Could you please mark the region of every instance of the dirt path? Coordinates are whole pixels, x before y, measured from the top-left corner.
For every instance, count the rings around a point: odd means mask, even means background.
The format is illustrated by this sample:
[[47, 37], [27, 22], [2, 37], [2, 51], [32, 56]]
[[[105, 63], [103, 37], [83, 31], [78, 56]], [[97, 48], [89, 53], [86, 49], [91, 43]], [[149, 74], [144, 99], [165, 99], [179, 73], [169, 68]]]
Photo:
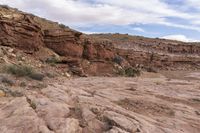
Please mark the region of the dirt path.
[[100, 77], [78, 78], [67, 80], [61, 79], [55, 83], [49, 83], [48, 87], [40, 90], [25, 90], [25, 96], [16, 98], [9, 97], [0, 99], [0, 129], [1, 133], [50, 133], [48, 132], [57, 133], [100, 133], [104, 132], [109, 133], [124, 133], [128, 132], [133, 133], [137, 132], [146, 133], [200, 133], [200, 88], [199, 73], [189, 73], [184, 76], [190, 77], [190, 80], [178, 79], [170, 79], [158, 74], [155, 76], [150, 75], [137, 78], [116, 78]]

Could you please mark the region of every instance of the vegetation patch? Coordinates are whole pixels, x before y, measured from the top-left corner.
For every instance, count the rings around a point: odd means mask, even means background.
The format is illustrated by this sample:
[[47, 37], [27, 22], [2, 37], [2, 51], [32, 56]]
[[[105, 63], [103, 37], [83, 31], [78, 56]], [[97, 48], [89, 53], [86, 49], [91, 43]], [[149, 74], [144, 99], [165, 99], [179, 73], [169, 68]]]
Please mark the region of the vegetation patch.
[[1, 80], [2, 83], [6, 84], [11, 86], [14, 85], [14, 81], [8, 78], [9, 77], [2, 76], [0, 80]]
[[59, 27], [63, 29], [65, 28], [69, 28], [69, 27], [63, 24], [59, 24]]
[[133, 77], [140, 76], [141, 72], [140, 70], [132, 67], [127, 67], [129, 68], [125, 68], [118, 71], [118, 74], [122, 76], [131, 77]]
[[14, 75], [18, 77], [24, 77], [26, 76], [31, 78], [35, 80], [41, 80], [39, 81], [43, 80], [44, 76], [43, 74], [38, 73], [34, 71], [32, 67], [23, 65], [24, 66], [14, 65], [9, 65], [4, 67], [5, 72], [9, 73], [10, 74]]
[[8, 88], [0, 87], [0, 90], [4, 92], [6, 96], [20, 97], [22, 97], [24, 94], [23, 93], [18, 91], [14, 91]]
[[21, 82], [20, 85], [20, 87], [26, 87], [26, 85], [27, 87], [26, 82]]
[[7, 5], [0, 5], [0, 7], [7, 9], [11, 8]]
[[9, 66], [5, 66], [4, 69], [4, 71], [5, 69], [7, 73], [18, 76], [18, 77], [22, 77], [31, 75], [33, 73], [33, 69], [32, 68], [28, 66], [24, 66], [12, 65], [7, 65]]
[[38, 83], [38, 84], [31, 86], [30, 85], [31, 88], [40, 90], [44, 88], [48, 87], [47, 84], [42, 83]]
[[37, 106], [35, 102], [28, 98], [26, 98], [28, 103], [29, 103], [30, 107], [34, 110], [38, 107]]
[[51, 57], [50, 57], [46, 59], [46, 63], [53, 64], [59, 63], [60, 61], [58, 57], [53, 56]]
[[53, 56], [48, 58], [47, 58], [45, 62], [51, 65], [52, 66], [54, 66], [61, 61], [60, 60], [58, 57]]

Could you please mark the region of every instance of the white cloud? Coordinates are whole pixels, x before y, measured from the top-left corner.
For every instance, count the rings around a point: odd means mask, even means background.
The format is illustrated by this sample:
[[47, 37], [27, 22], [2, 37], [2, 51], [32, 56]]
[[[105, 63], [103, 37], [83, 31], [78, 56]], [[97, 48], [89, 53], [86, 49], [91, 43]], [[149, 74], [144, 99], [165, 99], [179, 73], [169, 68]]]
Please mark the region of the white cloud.
[[[92, 3], [87, 0], [15, 0], [13, 3], [13, 0], [0, 0], [0, 4], [7, 4], [13, 7], [15, 7], [25, 11], [27, 11], [46, 18], [63, 23], [70, 26], [85, 26], [93, 24], [103, 25], [108, 24], [114, 25], [118, 25], [141, 24], [159, 24], [174, 27], [193, 30], [200, 31], [200, 28], [196, 26], [195, 22], [200, 21], [199, 15], [185, 12], [174, 9], [165, 3], [161, 0], [101, 0], [90, 0]], [[185, 19], [187, 21], [192, 24], [183, 25], [185, 24], [179, 24], [174, 21], [171, 21], [165, 18], [168, 17], [172, 17]], [[198, 0], [186, 0], [190, 5], [188, 6], [194, 6], [194, 4], [199, 4]]]
[[134, 11], [139, 11], [145, 13], [152, 14], [156, 14], [162, 16], [171, 16], [183, 18], [192, 18], [192, 16], [186, 13], [180, 12], [169, 7], [166, 3], [162, 2], [162, 0], [122, 0], [94, 0], [100, 3], [108, 4], [116, 6], [123, 8], [130, 9]]
[[198, 40], [193, 39], [189, 38], [184, 35], [167, 35], [169, 36], [159, 37], [165, 39], [174, 40], [186, 42], [198, 42]]
[[186, 5], [189, 6], [193, 8], [200, 9], [200, 1], [198, 0], [185, 0]]
[[145, 32], [145, 30], [139, 27], [136, 27], [131, 30], [133, 30], [139, 32]]
[[87, 34], [102, 34], [102, 32], [97, 32], [85, 31], [83, 30], [79, 32], [81, 32]]
[[162, 22], [165, 20], [159, 16], [159, 15], [151, 13], [144, 13], [140, 11], [134, 11], [118, 6], [114, 4], [105, 3], [101, 4], [95, 4], [87, 3], [77, 0], [79, 1], [67, 0], [55, 0], [57, 1], [49, 0], [28, 0], [25, 2], [22, 0], [15, 0], [15, 2], [12, 1], [14, 0], [0, 0], [0, 3], [2, 3], [10, 5], [26, 11], [28, 11], [44, 17], [46, 17], [53, 20], [57, 20], [66, 24], [72, 25], [73, 24], [84, 24], [82, 25], [89, 24], [106, 24], [125, 25], [137, 23], [147, 23]]

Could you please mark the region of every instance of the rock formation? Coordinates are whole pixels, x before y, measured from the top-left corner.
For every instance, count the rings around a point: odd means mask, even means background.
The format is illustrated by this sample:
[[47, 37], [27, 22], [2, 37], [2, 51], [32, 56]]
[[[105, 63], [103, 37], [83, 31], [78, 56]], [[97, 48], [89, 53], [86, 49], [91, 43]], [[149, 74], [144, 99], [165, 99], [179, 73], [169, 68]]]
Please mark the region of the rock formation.
[[[114, 34], [86, 35], [77, 31], [73, 30], [66, 26], [37, 17], [33, 15], [22, 12], [15, 9], [10, 8], [0, 7], [0, 45], [12, 47], [20, 49], [27, 53], [31, 53], [34, 54], [42, 48], [47, 48], [52, 50], [64, 59], [61, 63], [66, 63], [74, 73], [81, 75], [85, 75], [84, 73], [93, 75], [114, 74], [116, 62], [113, 61], [118, 56], [126, 61], [127, 66], [139, 67], [143, 69], [146, 69], [150, 67], [158, 69], [199, 69], [200, 59], [199, 55], [200, 51], [200, 45], [196, 44], [191, 44], [180, 42], [174, 41], [170, 41], [158, 39], [151, 39], [126, 35]], [[109, 72], [103, 69], [106, 67], [108, 67]]]
[[[200, 45], [197, 43], [186, 43], [168, 40], [152, 39], [141, 37], [118, 34], [109, 34], [87, 35], [71, 29], [63, 25], [19, 11], [15, 9], [4, 6], [0, 6], [0, 133], [140, 133], [200, 133], [200, 72], [196, 71], [200, 65]], [[134, 76], [140, 73], [139, 69], [144, 70], [140, 77], [132, 78], [125, 77], [130, 75]], [[167, 69], [177, 71], [162, 71]], [[120, 75], [124, 77], [112, 77]], [[86, 76], [98, 76], [96, 77], [84, 77]], [[182, 69], [191, 71], [180, 71]], [[144, 72], [149, 71], [154, 73]]]

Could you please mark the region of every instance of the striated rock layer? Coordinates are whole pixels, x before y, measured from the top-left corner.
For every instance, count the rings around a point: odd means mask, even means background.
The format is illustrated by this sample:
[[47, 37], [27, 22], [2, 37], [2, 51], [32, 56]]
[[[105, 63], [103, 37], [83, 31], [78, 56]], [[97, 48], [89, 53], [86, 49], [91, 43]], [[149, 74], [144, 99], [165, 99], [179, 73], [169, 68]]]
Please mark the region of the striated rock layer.
[[[96, 75], [115, 74], [116, 64], [126, 67], [130, 66], [137, 67], [144, 69], [152, 68], [161, 69], [199, 69], [200, 61], [200, 45], [196, 44], [189, 44], [181, 42], [156, 39], [151, 39], [145, 38], [126, 35], [114, 34], [86, 35], [80, 32], [73, 30], [66, 26], [37, 17], [33, 15], [18, 11], [18, 10], [2, 6], [0, 9], [0, 45], [8, 46], [20, 49], [27, 53], [33, 54], [40, 50], [42, 47], [49, 48], [62, 57], [63, 61], [60, 62], [70, 65], [70, 70], [79, 75], [89, 74], [90, 75]], [[116, 62], [116, 58], [120, 58], [124, 62]], [[37, 53], [35, 57], [38, 57]]]

